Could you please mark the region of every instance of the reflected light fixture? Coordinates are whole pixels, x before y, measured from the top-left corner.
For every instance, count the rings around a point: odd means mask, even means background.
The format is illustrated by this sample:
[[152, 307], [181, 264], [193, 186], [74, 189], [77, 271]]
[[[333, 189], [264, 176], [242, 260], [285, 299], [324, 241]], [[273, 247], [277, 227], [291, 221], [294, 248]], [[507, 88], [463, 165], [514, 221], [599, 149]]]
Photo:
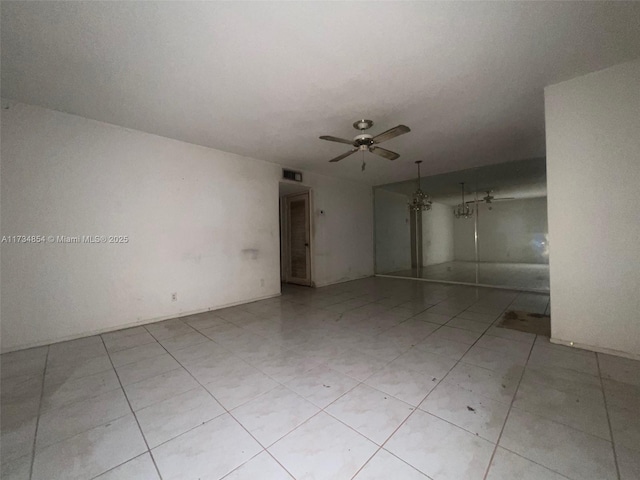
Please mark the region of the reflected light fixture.
[[416, 161], [418, 169], [417, 188], [412, 197], [412, 201], [408, 203], [409, 209], [416, 212], [419, 211], [425, 211], [431, 209], [432, 202], [429, 195], [421, 190], [420, 185], [420, 165], [423, 161]]
[[461, 188], [462, 198], [462, 202], [454, 208], [454, 214], [455, 218], [469, 218], [473, 216], [474, 211], [465, 201], [464, 182], [460, 182]]

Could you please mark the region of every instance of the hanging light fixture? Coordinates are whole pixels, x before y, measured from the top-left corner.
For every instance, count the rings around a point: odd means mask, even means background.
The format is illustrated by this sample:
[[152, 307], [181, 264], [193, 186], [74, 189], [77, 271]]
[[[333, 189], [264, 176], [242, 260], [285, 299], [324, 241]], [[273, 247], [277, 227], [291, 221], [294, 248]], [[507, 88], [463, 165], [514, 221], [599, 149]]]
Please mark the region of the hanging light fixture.
[[462, 202], [454, 208], [454, 214], [455, 218], [469, 218], [473, 216], [474, 211], [465, 201], [464, 182], [461, 182]]
[[416, 212], [421, 210], [425, 211], [431, 209], [432, 202], [429, 195], [421, 190], [420, 185], [420, 165], [423, 161], [416, 161], [418, 168], [417, 189], [414, 193], [412, 197], [412, 201], [408, 203], [409, 209]]

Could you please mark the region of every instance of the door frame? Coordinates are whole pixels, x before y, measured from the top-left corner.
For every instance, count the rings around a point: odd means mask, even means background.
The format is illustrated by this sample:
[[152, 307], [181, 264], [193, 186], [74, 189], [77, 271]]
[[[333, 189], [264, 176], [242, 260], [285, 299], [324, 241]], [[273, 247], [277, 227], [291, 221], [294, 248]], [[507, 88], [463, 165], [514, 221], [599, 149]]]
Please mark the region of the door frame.
[[[281, 266], [281, 281], [285, 283], [289, 283], [308, 286], [314, 286], [313, 276], [314, 270], [313, 266], [314, 262], [313, 249], [314, 242], [313, 217], [313, 201], [312, 188], [306, 190], [286, 195], [280, 197], [280, 222]], [[290, 275], [290, 254], [291, 250], [290, 245], [290, 218], [289, 203], [290, 199], [302, 195], [307, 195], [308, 220], [307, 229], [307, 254], [308, 262], [307, 266], [308, 276], [308, 280], [293, 279]]]

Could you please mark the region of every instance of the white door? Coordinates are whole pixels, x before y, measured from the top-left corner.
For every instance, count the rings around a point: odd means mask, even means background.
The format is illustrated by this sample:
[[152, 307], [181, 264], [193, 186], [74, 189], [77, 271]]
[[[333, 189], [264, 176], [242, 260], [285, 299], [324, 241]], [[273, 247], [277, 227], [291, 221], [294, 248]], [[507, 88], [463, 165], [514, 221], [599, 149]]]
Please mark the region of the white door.
[[310, 256], [310, 217], [309, 192], [292, 195], [286, 197], [287, 232], [288, 260], [287, 282], [305, 285], [311, 285]]

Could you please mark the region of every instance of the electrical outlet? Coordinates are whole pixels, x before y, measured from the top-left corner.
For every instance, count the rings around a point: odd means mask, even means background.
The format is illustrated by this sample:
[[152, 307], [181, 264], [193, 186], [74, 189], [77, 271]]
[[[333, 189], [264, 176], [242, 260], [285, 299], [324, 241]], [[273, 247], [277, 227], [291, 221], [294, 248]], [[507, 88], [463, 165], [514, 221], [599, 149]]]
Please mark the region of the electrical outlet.
[[177, 300], [177, 293], [175, 292], [171, 294], [171, 300], [172, 302], [176, 302]]
[[262, 279], [260, 280], [261, 286], [262, 287], [264, 287], [265, 283], [264, 279]]

